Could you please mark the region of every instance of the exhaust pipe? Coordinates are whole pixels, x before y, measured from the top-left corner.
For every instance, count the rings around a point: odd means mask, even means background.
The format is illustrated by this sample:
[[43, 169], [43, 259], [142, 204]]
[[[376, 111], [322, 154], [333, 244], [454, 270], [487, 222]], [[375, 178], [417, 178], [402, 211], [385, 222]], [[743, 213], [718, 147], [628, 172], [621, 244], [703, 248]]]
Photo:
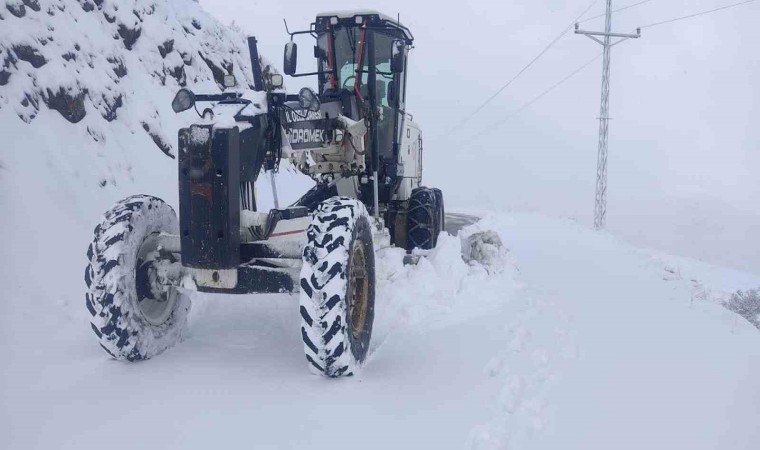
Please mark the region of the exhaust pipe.
[[264, 86], [262, 72], [257, 46], [257, 39], [253, 36], [249, 36], [247, 39], [252, 68], [254, 85], [254, 91], [264, 91]]

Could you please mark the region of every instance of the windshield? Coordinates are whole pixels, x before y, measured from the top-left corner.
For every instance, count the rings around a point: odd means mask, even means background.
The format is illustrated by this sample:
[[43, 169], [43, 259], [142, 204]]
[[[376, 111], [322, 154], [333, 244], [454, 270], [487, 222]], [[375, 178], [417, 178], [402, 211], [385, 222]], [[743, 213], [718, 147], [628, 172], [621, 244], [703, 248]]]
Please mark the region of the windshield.
[[[360, 58], [360, 49], [363, 32], [359, 26], [355, 27], [339, 27], [334, 29], [334, 45], [331, 50], [328, 41], [328, 34], [324, 33], [319, 36], [317, 41], [318, 45], [320, 70], [326, 75], [320, 78], [320, 92], [331, 87], [328, 75], [330, 69], [328, 58], [330, 51], [334, 52], [338, 78], [335, 85], [353, 92], [356, 84], [357, 68], [361, 59], [362, 69], [360, 76], [359, 86], [362, 96], [366, 96], [367, 75], [368, 67], [367, 49], [363, 50], [363, 54]], [[367, 31], [375, 34], [375, 53], [377, 73], [377, 94], [378, 104], [388, 107], [389, 103], [387, 98], [388, 86], [394, 79], [390, 71], [390, 62], [392, 37], [376, 31]]]

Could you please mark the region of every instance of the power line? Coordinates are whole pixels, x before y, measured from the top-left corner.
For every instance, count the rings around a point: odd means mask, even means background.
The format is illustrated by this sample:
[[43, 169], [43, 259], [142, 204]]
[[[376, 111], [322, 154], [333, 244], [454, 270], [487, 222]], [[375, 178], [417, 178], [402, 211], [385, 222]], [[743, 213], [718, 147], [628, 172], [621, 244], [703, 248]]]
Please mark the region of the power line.
[[[488, 134], [504, 123], [505, 123], [540, 100], [554, 90], [566, 82], [586, 68], [603, 55], [599, 52], [595, 57], [588, 61], [535, 97], [510, 113], [505, 117], [495, 122], [475, 135], [480, 137]], [[745, 1], [701, 12], [664, 21], [650, 24], [640, 27], [643, 29], [690, 18], [754, 2], [758, 0], [745, 0]], [[619, 9], [614, 11], [619, 11], [652, 1], [653, 0], [646, 0]], [[568, 31], [566, 31], [558, 37], [563, 36]]]
[[488, 134], [507, 121], [524, 110], [528, 108], [548, 94], [566, 82], [592, 64], [602, 56], [601, 52], [593, 58], [577, 68], [572, 72], [532, 99], [513, 111], [506, 117], [495, 122], [476, 135], [481, 136]]
[[[506, 117], [495, 122], [482, 131], [478, 135], [488, 134], [496, 128], [509, 120], [513, 117], [531, 106], [555, 89], [569, 80], [590, 65], [600, 57], [603, 53], [599, 53], [592, 59], [582, 65], [569, 74], [535, 97], [510, 113]], [[746, 0], [741, 2], [709, 10], [646, 25], [640, 27], [641, 29], [652, 27], [703, 15], [731, 8], [758, 1], [759, 0]], [[647, 0], [627, 6], [614, 11], [619, 11], [652, 1], [653, 0]]]
[[[651, 2], [652, 0], [644, 0], [637, 3], [626, 6], [616, 9], [610, 12], [615, 13], [620, 12], [637, 6]], [[584, 23], [598, 18], [605, 17], [606, 14], [599, 14], [601, 15], [594, 16], [587, 19], [585, 19], [577, 23]]]
[[705, 11], [671, 19], [642, 26], [640, 27], [641, 29], [648, 28], [661, 25], [691, 18], [715, 12], [739, 6], [757, 1], [758, 0], [747, 0], [740, 2]]
[[573, 28], [574, 24], [590, 10], [599, 0], [593, 0], [585, 10], [574, 20], [553, 40], [535, 57], [512, 78], [482, 103], [472, 112], [465, 117], [460, 123], [460, 127], [466, 123], [487, 105], [518, 78], [539, 59], [565, 35]]
[[[574, 23], [578, 21], [599, 1], [595, 0], [577, 17], [575, 21], [564, 30], [511, 79], [462, 120], [460, 127], [466, 123], [479, 112], [497, 96], [517, 79], [552, 47], [573, 27]], [[639, 29], [649, 28], [695, 17], [755, 2], [758, 0], [747, 0], [740, 2], [700, 12], [642, 26]], [[516, 110], [505, 119], [498, 122], [493, 125], [498, 125], [509, 119], [513, 115], [523, 110], [561, 84], [591, 63], [591, 61], [558, 83], [547, 90], [536, 98]], [[644, 0], [633, 4], [622, 7], [612, 11], [613, 13], [622, 11], [653, 1], [651, 0]], [[604, 16], [600, 14], [577, 23], [585, 22]]]

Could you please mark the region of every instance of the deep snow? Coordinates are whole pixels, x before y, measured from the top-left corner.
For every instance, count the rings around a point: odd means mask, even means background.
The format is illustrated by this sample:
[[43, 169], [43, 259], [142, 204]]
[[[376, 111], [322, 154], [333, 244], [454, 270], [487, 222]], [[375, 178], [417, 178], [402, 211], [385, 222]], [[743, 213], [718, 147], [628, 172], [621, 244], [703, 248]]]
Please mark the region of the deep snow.
[[[85, 250], [101, 214], [117, 200], [135, 192], [158, 195], [176, 206], [176, 162], [158, 150], [140, 122], [157, 111], [167, 137], [194, 115], [173, 115], [168, 106], [178, 85], [168, 77], [166, 86], [140, 71], [140, 55], [159, 58], [151, 30], [164, 24], [149, 19], [131, 54], [114, 44], [131, 69], [117, 87], [128, 93], [115, 121], [107, 122], [89, 102], [86, 118], [74, 125], [42, 105], [29, 125], [19, 118], [15, 85], [0, 86], [0, 125], [4, 139], [0, 159], [0, 362], [0, 449], [87, 448], [334, 448], [336, 441], [369, 448], [666, 449], [757, 449], [760, 443], [760, 333], [743, 319], [719, 305], [732, 291], [760, 287], [760, 277], [631, 245], [572, 221], [519, 212], [468, 211], [484, 218], [461, 233], [496, 230], [509, 252], [498, 271], [462, 262], [459, 237], [441, 236], [440, 247], [415, 266], [404, 266], [402, 250], [388, 249], [378, 255], [378, 289], [375, 332], [367, 366], [350, 379], [326, 380], [308, 373], [300, 338], [297, 296], [194, 296], [187, 340], [153, 360], [131, 365], [109, 360], [92, 335], [84, 305]], [[220, 27], [191, 1], [174, 0], [166, 4], [183, 7], [179, 20], [199, 19], [202, 31]], [[303, 191], [308, 183], [285, 169], [277, 182], [283, 202]], [[189, 65], [199, 78], [198, 92], [217, 88], [209, 67]], [[83, 22], [93, 20], [78, 2], [69, 1]], [[3, 9], [0, 27], [19, 22]], [[260, 183], [261, 199], [268, 199], [268, 182]], [[36, 73], [22, 60], [21, 73]], [[28, 9], [26, 20], [43, 17]], [[188, 42], [198, 52], [204, 43]], [[196, 38], [214, 40], [214, 32]]]
[[757, 448], [760, 392], [760, 335], [755, 328], [714, 302], [715, 295], [695, 296], [695, 281], [714, 292], [760, 283], [757, 278], [637, 249], [571, 222], [527, 214], [493, 215], [462, 232], [496, 229], [511, 252], [502, 272], [489, 275], [480, 265], [468, 266], [459, 257], [460, 239], [443, 235], [440, 247], [416, 266], [403, 266], [403, 251], [388, 248], [379, 255], [379, 280], [376, 325], [369, 362], [357, 376], [338, 381], [311, 376], [304, 361], [298, 329], [297, 296], [282, 295], [234, 297], [195, 296], [188, 340], [151, 361], [130, 365], [109, 360], [98, 347], [88, 327], [77, 289], [59, 293], [64, 302], [33, 303], [39, 287], [19, 280], [4, 300], [2, 355], [10, 363], [2, 373], [2, 448], [91, 448], [108, 442], [109, 448], [161, 447], [194, 448], [223, 445], [263, 448], [326, 448], [335, 440], [362, 441], [367, 448], [727, 448]]

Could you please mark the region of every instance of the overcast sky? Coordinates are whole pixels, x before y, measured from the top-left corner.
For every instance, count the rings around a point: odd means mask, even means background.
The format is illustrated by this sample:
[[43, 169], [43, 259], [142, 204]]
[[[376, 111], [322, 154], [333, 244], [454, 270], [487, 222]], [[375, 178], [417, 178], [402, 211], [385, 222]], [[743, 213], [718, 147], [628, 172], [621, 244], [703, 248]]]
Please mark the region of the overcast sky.
[[[591, 0], [488, 1], [445, 3], [384, 0], [370, 6], [394, 17], [397, 13], [415, 35], [408, 85], [408, 109], [422, 127], [425, 140], [425, 183], [443, 186], [452, 205], [516, 207], [538, 209], [590, 222], [593, 214], [601, 70], [601, 58], [519, 115], [511, 113], [599, 53], [602, 47], [583, 36], [568, 33], [550, 51], [466, 125], [459, 126], [464, 117], [511, 78], [588, 6]], [[642, 30], [642, 39], [624, 42], [613, 48], [609, 166], [609, 219], [611, 227], [650, 211], [671, 211], [670, 199], [692, 199], [733, 208], [748, 217], [759, 213], [760, 187], [757, 176], [760, 157], [760, 45], [760, 1], [712, 14]], [[306, 28], [322, 10], [354, 9], [366, 6], [353, 1], [297, 1], [201, 0], [201, 4], [224, 23], [236, 22], [246, 33], [257, 35], [263, 54], [282, 67], [282, 46], [287, 40], [282, 21], [286, 17], [291, 30]], [[655, 0], [613, 15], [614, 31], [629, 32], [640, 26], [733, 3], [738, 0]], [[304, 38], [298, 68], [305, 68], [311, 43]], [[314, 82], [308, 79], [285, 79], [291, 89]], [[598, 0], [586, 17], [604, 13], [604, 0]], [[585, 29], [603, 29], [603, 18], [584, 23]], [[614, 0], [613, 8], [630, 5], [641, 0]], [[499, 126], [491, 127], [497, 120], [512, 116]]]

